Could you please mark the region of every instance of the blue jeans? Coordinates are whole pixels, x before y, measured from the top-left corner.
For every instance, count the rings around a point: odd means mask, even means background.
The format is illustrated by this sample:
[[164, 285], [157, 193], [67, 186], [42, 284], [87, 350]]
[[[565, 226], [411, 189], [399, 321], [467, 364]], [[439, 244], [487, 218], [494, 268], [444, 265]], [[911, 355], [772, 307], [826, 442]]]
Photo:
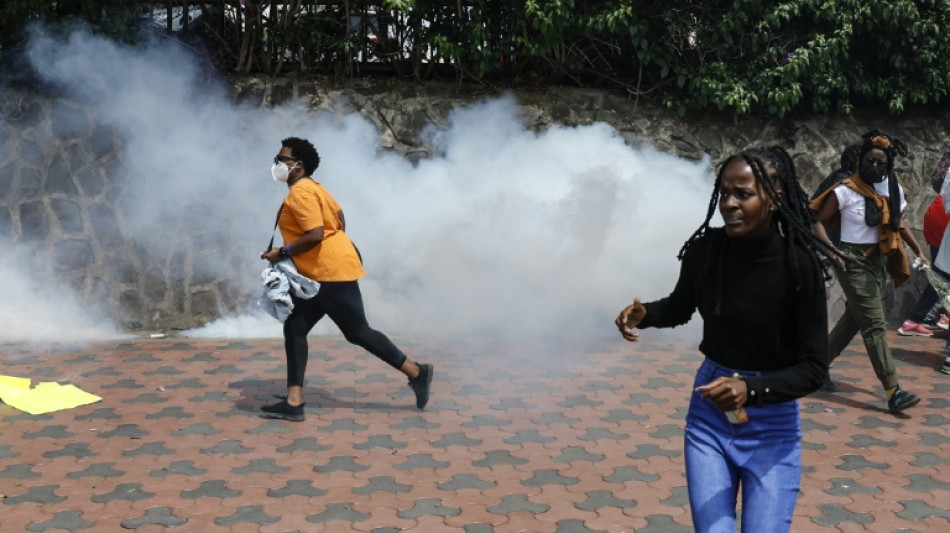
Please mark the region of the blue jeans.
[[[685, 437], [685, 459], [688, 491], [693, 522], [697, 533], [735, 533], [737, 490], [742, 487], [742, 533], [787, 533], [790, 529], [801, 477], [800, 443], [801, 431], [798, 401], [792, 401], [758, 407], [746, 406], [749, 420], [746, 424], [735, 424], [710, 401], [701, 399], [702, 393], [693, 391], [686, 420]], [[697, 373], [694, 388], [707, 383], [720, 376], [731, 376], [734, 371], [705, 359]], [[769, 372], [738, 372], [744, 376], [760, 376]]]

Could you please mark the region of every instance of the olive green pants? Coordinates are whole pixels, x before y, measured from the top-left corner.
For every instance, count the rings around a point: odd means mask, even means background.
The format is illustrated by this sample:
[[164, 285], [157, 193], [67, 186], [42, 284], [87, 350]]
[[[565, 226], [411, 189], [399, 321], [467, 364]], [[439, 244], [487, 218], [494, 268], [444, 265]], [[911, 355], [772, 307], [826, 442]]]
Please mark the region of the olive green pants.
[[876, 251], [866, 258], [863, 253], [870, 245], [862, 245], [843, 243], [839, 247], [845, 254], [846, 271], [837, 270], [837, 278], [846, 298], [846, 311], [836, 324], [829, 335], [829, 359], [833, 361], [850, 342], [856, 332], [860, 330], [867, 353], [876, 375], [885, 389], [889, 389], [899, 385], [892, 356], [886, 340], [886, 321], [883, 306], [883, 289], [888, 276], [885, 259]]

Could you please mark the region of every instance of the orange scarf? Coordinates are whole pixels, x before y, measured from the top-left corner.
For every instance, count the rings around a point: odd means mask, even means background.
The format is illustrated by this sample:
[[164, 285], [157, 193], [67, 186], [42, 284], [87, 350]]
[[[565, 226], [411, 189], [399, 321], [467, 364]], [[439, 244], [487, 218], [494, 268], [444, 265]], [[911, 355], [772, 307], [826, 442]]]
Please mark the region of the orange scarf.
[[[900, 287], [910, 279], [910, 268], [903, 242], [898, 231], [894, 231], [890, 225], [891, 217], [889, 203], [886, 197], [881, 196], [869, 185], [862, 181], [856, 174], [842, 180], [838, 184], [831, 187], [812, 201], [811, 208], [816, 211], [820, 210], [828, 195], [833, 192], [836, 185], [844, 185], [874, 202], [881, 215], [878, 227], [878, 241], [877, 248], [881, 255], [887, 257], [887, 270], [896, 287]], [[876, 249], [873, 245], [863, 254], [867, 257]], [[905, 227], [902, 219], [900, 226], [901, 230]]]

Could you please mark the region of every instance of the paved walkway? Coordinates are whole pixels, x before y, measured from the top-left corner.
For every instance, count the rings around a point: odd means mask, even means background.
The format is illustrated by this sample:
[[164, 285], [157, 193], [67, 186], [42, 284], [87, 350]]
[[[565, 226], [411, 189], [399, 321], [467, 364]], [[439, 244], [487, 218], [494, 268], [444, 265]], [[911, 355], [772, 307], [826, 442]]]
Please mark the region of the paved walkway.
[[[692, 347], [663, 341], [554, 343], [515, 348], [483, 340], [395, 339], [413, 357], [436, 364], [433, 401], [425, 412], [414, 409], [411, 391], [398, 373], [339, 338], [313, 338], [305, 423], [261, 420], [256, 409], [283, 388], [282, 341], [139, 340], [46, 349], [28, 346], [0, 346], [0, 374], [32, 377], [34, 381], [67, 381], [104, 398], [102, 402], [48, 415], [30, 416], [0, 403], [0, 531], [283, 532], [572, 532], [691, 532], [682, 462], [682, 429], [689, 387], [699, 359]], [[802, 400], [805, 472], [793, 532], [949, 532], [950, 523], [950, 376], [939, 374], [941, 340], [892, 337], [903, 383], [924, 398], [906, 417], [889, 415], [863, 348], [854, 343], [832, 370], [841, 392]]]

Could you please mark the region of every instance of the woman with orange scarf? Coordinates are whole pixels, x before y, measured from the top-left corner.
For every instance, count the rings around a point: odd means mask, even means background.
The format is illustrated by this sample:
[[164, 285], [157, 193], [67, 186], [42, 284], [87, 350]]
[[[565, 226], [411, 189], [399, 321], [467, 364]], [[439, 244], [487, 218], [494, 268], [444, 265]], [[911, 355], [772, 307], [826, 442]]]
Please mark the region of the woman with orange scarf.
[[[888, 274], [898, 288], [910, 278], [909, 265], [904, 248], [905, 241], [925, 266], [930, 264], [918, 243], [901, 219], [906, 200], [893, 170], [895, 156], [907, 154], [903, 144], [879, 131], [875, 130], [865, 134], [858, 161], [858, 171], [812, 201], [812, 209], [817, 210], [819, 236], [830, 246], [824, 227], [840, 217], [841, 241], [839, 248], [843, 261], [838, 263], [837, 277], [846, 298], [846, 315], [859, 329], [874, 370], [887, 394], [887, 407], [890, 412], [898, 413], [919, 403], [919, 396], [901, 389], [892, 356], [886, 340], [887, 329], [883, 304], [883, 289]], [[829, 358], [832, 362], [851, 340], [836, 334], [837, 326], [829, 338]]]

